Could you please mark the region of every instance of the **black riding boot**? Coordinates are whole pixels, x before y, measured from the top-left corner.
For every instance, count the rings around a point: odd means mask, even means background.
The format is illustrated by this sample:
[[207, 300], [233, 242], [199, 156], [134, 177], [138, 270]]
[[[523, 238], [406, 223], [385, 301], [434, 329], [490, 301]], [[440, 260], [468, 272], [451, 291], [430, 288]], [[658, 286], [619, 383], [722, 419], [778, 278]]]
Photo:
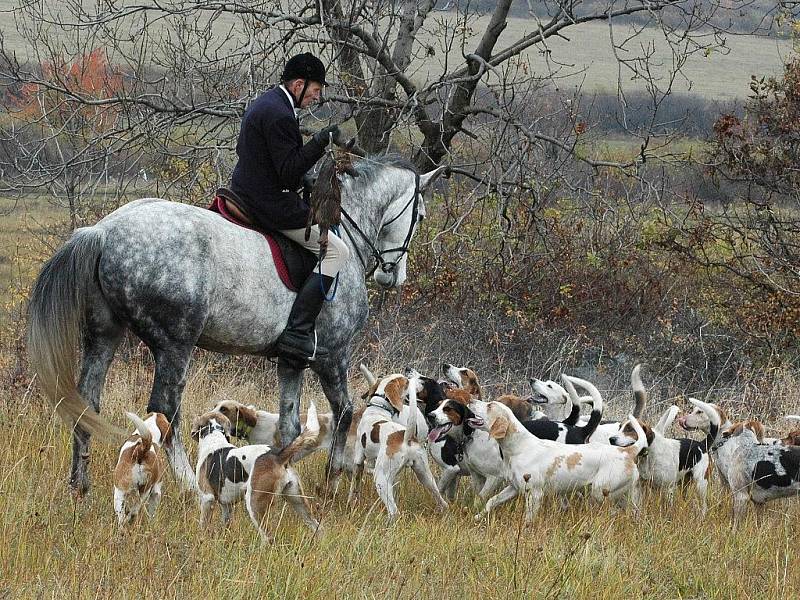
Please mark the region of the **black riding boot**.
[[291, 364], [303, 368], [311, 361], [319, 357], [323, 357], [328, 354], [328, 350], [317, 344], [314, 328], [316, 319], [320, 312], [328, 292], [335, 278], [314, 272], [310, 275], [299, 291], [292, 307], [286, 328], [276, 341], [275, 349], [278, 357], [284, 359]]

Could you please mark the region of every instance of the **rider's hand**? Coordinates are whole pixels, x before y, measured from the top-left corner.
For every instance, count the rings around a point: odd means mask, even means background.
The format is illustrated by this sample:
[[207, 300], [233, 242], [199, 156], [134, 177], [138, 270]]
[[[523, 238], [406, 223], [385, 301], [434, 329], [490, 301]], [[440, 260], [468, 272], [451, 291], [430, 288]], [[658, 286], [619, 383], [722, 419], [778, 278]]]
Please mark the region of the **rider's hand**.
[[313, 139], [324, 146], [327, 146], [332, 139], [337, 139], [340, 134], [340, 130], [338, 125], [334, 124], [326, 127], [314, 134]]
[[304, 189], [310, 190], [313, 189], [317, 179], [318, 173], [311, 171], [309, 171], [304, 174], [302, 178], [302, 182]]

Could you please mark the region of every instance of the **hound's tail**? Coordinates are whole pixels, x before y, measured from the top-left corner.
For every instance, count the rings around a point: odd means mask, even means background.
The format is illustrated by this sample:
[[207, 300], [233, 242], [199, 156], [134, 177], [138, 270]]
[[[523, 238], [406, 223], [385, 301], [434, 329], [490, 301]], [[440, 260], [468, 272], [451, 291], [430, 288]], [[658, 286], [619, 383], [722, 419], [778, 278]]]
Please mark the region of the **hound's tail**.
[[360, 362], [359, 368], [363, 376], [367, 382], [370, 387], [375, 384], [377, 380], [376, 376], [371, 372], [367, 366]]
[[315, 404], [311, 402], [307, 411], [306, 426], [303, 432], [278, 453], [278, 462], [284, 466], [293, 460], [295, 456], [311, 449], [315, 446], [319, 436], [320, 428], [317, 412]]
[[590, 393], [592, 400], [592, 410], [588, 422], [583, 426], [576, 428], [582, 431], [584, 440], [588, 440], [597, 428], [602, 418], [603, 408], [603, 400], [601, 394], [593, 384], [585, 380], [567, 375], [562, 375], [562, 379], [574, 403], [578, 395], [573, 385], [578, 385]]
[[657, 424], [655, 425], [654, 430], [663, 435], [672, 425], [680, 410], [680, 408], [676, 405], [671, 405], [662, 415]]
[[417, 405], [417, 387], [418, 379], [414, 378], [408, 379], [408, 393], [409, 399], [408, 403], [409, 409], [409, 414], [404, 432], [404, 441], [407, 445], [412, 439], [418, 439], [417, 430], [417, 414], [419, 411]]
[[569, 384], [567, 393], [571, 402], [571, 410], [569, 414], [562, 422], [564, 424], [570, 427], [574, 426], [578, 423], [583, 402], [583, 399], [578, 396], [574, 388]]
[[647, 399], [647, 394], [642, 382], [640, 375], [641, 364], [636, 364], [631, 374], [631, 386], [633, 391], [635, 402], [632, 415], [638, 419], [639, 419], [646, 405]]
[[141, 443], [138, 444], [134, 450], [133, 455], [133, 459], [138, 463], [140, 463], [150, 450], [152, 443], [152, 434], [144, 421], [137, 415], [131, 412], [126, 412], [126, 416], [133, 422], [141, 438]]
[[106, 421], [81, 398], [76, 386], [77, 352], [85, 326], [85, 320], [90, 296], [96, 287], [96, 271], [104, 243], [104, 234], [101, 229], [90, 227], [76, 230], [71, 238], [42, 268], [32, 290], [28, 305], [28, 348], [31, 364], [45, 395], [64, 421], [102, 439], [115, 442], [127, 436], [125, 432]]

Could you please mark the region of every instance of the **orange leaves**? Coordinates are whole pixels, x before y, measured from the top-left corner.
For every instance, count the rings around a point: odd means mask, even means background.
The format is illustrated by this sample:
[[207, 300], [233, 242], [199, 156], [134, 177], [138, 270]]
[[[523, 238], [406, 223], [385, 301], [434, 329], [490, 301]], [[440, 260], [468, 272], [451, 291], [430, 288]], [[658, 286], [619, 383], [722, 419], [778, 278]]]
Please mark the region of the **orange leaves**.
[[71, 62], [61, 59], [51, 62], [41, 63], [41, 83], [27, 83], [17, 92], [14, 104], [19, 109], [18, 116], [26, 120], [35, 120], [45, 115], [52, 121], [64, 122], [77, 116], [82, 124], [91, 123], [94, 129], [105, 130], [115, 122], [118, 109], [97, 102], [117, 95], [123, 89], [123, 75], [120, 69], [111, 65], [104, 50], [97, 48], [86, 54], [80, 56]]

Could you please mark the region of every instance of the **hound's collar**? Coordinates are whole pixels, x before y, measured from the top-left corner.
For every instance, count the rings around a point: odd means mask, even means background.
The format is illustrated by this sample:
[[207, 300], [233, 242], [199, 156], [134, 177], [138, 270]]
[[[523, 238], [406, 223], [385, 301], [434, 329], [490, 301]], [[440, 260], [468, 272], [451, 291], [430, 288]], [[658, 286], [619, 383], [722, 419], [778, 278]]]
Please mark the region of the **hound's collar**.
[[724, 437], [720, 435], [718, 440], [713, 443], [710, 448], [711, 451], [714, 452], [718, 451], [724, 444], [728, 442], [730, 438], [728, 437]]
[[[376, 393], [371, 395], [367, 406], [371, 406], [379, 408], [386, 410], [392, 414], [392, 415], [399, 414], [399, 411], [387, 399], [385, 394], [381, 393]], [[374, 400], [377, 399], [377, 402]]]
[[222, 426], [216, 423], [210, 422], [198, 429], [197, 434], [198, 439], [202, 439], [207, 436], [217, 431], [221, 432], [225, 436], [226, 442], [230, 440], [229, 436], [225, 430]]

